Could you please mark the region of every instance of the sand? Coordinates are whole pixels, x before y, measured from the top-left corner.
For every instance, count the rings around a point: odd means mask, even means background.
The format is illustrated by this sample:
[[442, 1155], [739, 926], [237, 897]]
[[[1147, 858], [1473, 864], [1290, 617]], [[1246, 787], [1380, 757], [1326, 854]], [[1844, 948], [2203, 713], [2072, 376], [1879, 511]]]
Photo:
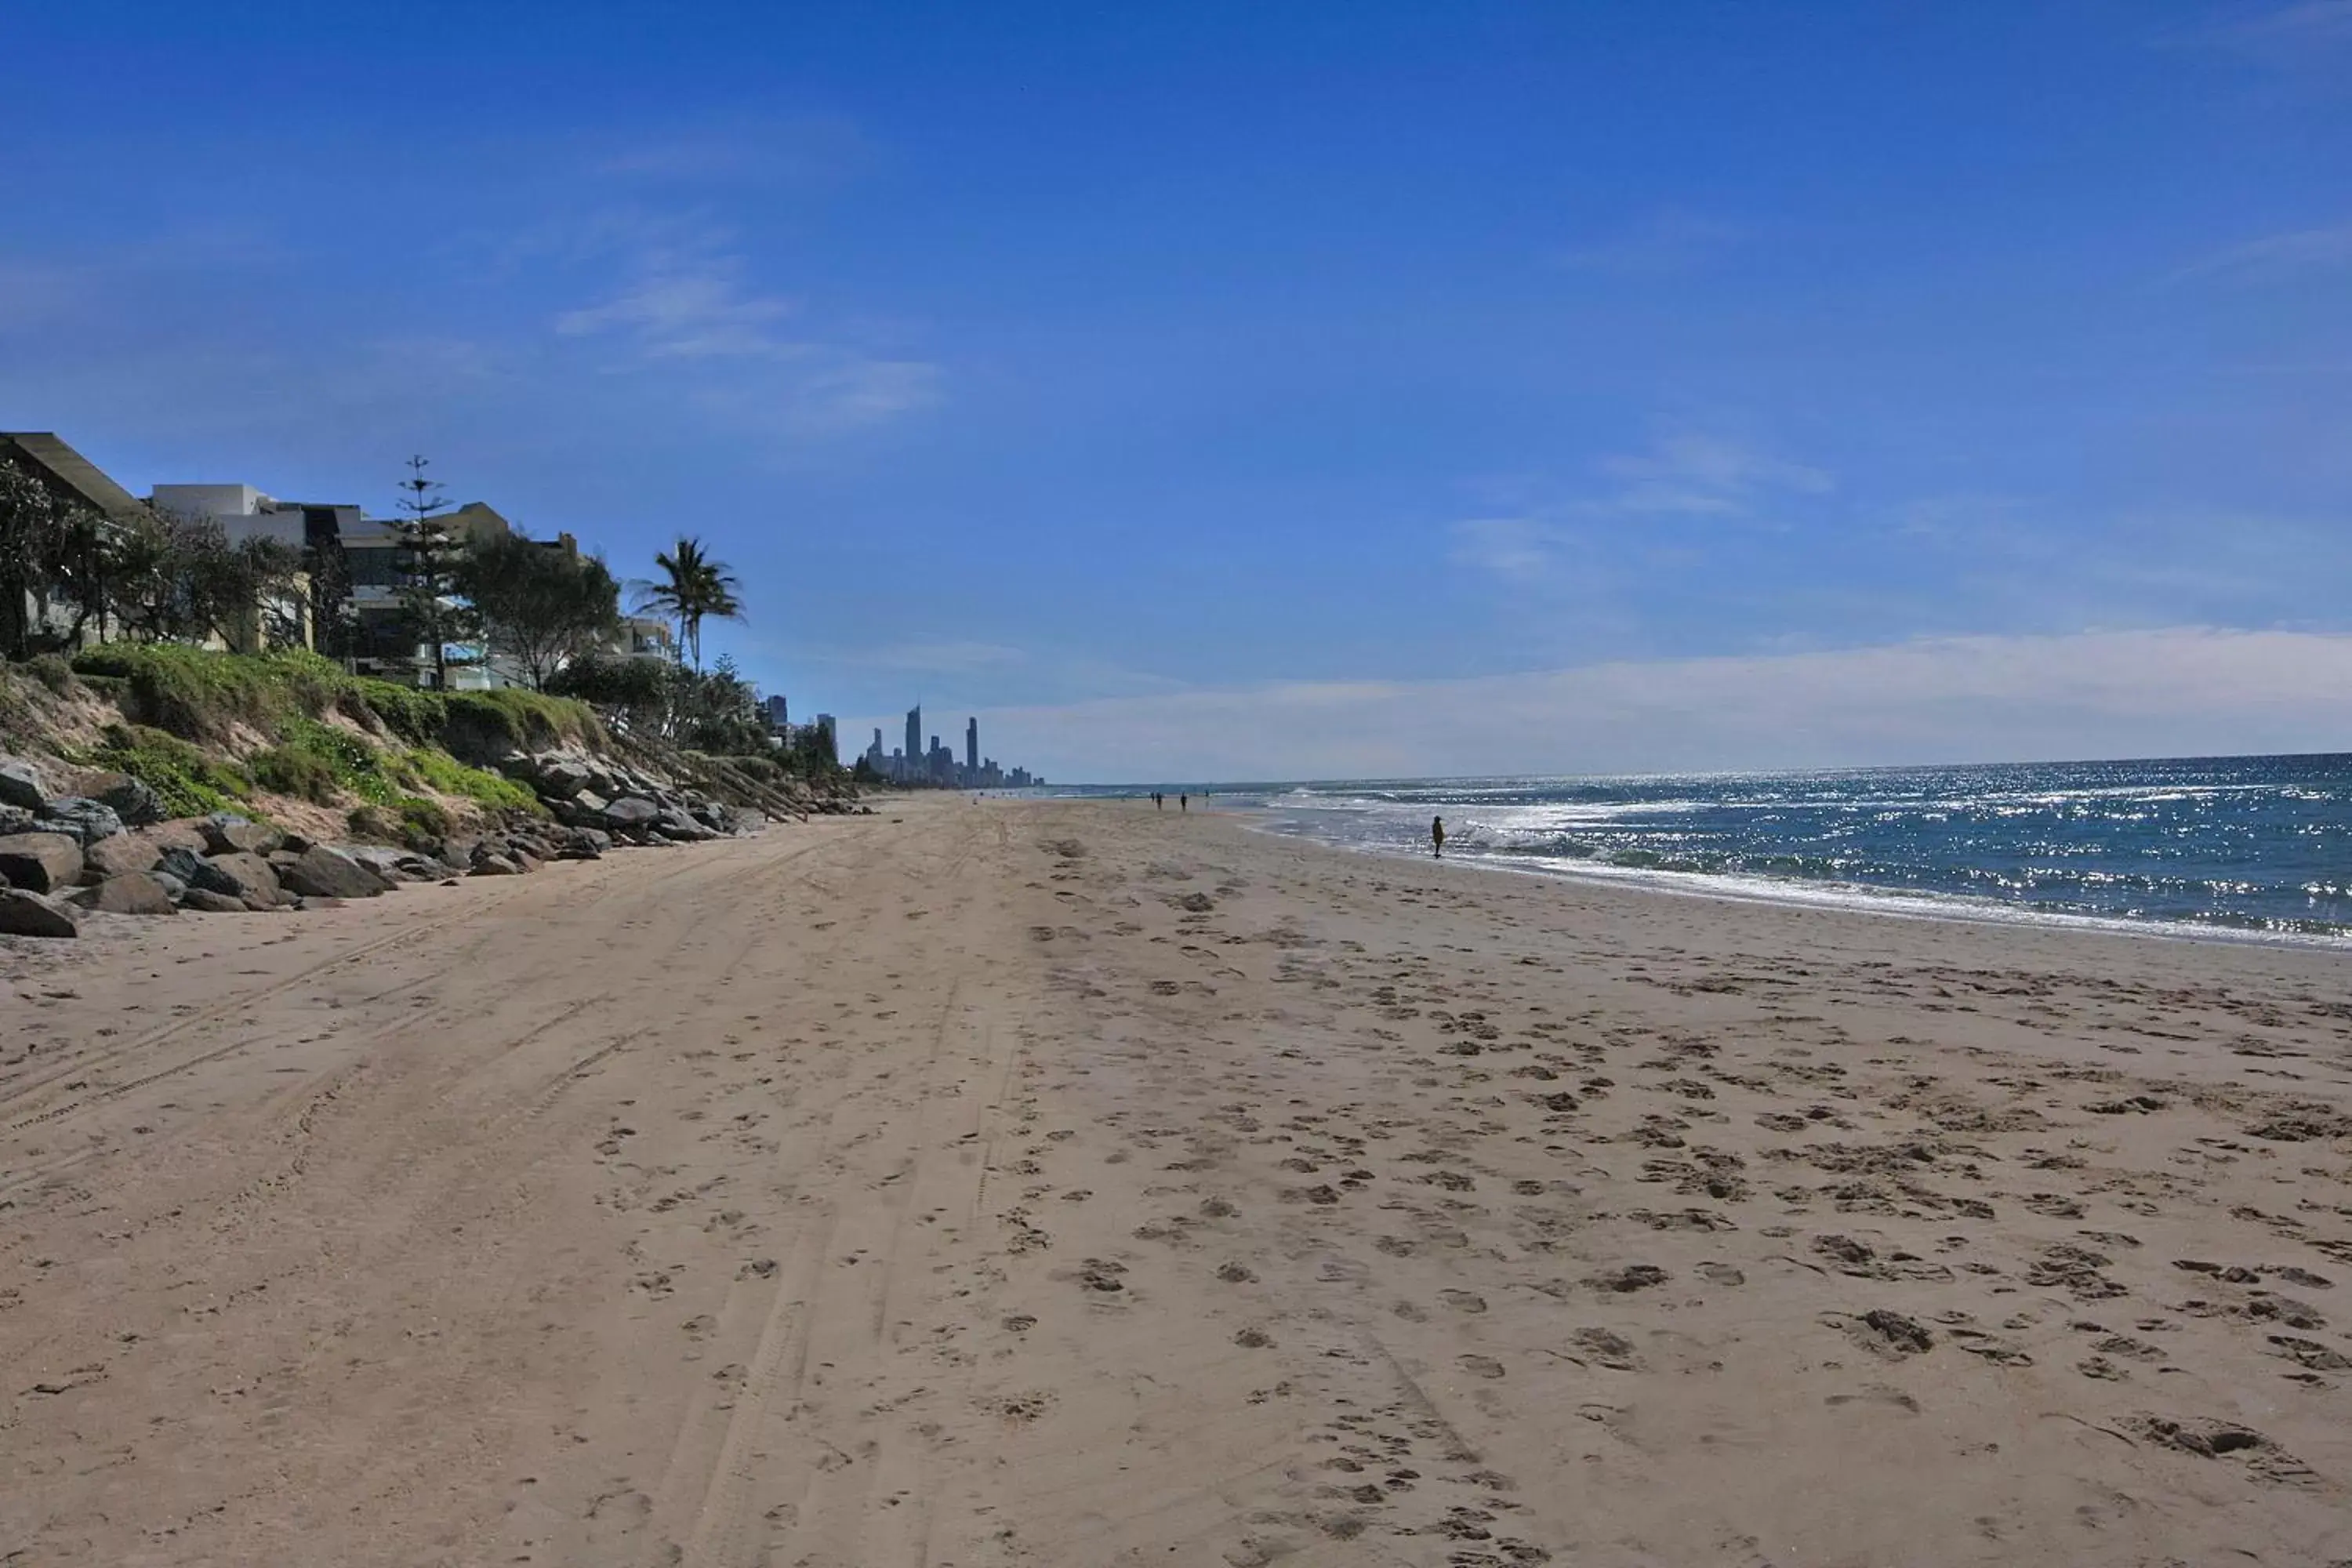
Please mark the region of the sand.
[[984, 805], [934, 799], [688, 849], [637, 853], [311, 914], [96, 922], [84, 942], [0, 952], [0, 1563], [720, 1565], [2318, 1563], [2352, 1558], [2350, 971], [2332, 953], [1791, 910], [1356, 857], [1135, 805]]

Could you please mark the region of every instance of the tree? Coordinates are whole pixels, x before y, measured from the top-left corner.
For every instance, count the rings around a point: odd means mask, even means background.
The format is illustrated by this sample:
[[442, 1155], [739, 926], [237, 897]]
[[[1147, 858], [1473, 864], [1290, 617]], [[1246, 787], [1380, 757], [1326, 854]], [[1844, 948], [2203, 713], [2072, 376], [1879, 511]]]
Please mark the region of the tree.
[[601, 560], [511, 534], [477, 544], [466, 552], [454, 573], [456, 586], [470, 602], [492, 647], [513, 657], [524, 668], [535, 689], [545, 689], [549, 678], [590, 650], [618, 626], [618, 584]]
[[404, 549], [402, 600], [413, 626], [429, 647], [436, 689], [447, 689], [448, 645], [470, 630], [467, 618], [457, 603], [457, 571], [465, 542], [452, 531], [444, 514], [450, 504], [441, 497], [442, 484], [427, 478], [428, 458], [415, 454], [407, 462], [409, 478], [399, 482]]
[[230, 543], [219, 521], [205, 518], [174, 521], [168, 565], [185, 628], [199, 636], [216, 636], [230, 648], [247, 652], [299, 643], [299, 612], [288, 602], [295, 601], [302, 561], [299, 549], [262, 535]]
[[690, 648], [696, 671], [701, 668], [700, 626], [705, 618], [740, 619], [744, 611], [737, 595], [740, 584], [727, 565], [706, 556], [698, 538], [681, 536], [671, 551], [656, 554], [656, 563], [665, 579], [647, 587], [639, 607], [660, 613], [677, 622], [681, 655]]
[[36, 477], [11, 464], [0, 461], [0, 651], [12, 658], [28, 657], [46, 621], [61, 522], [54, 496]]

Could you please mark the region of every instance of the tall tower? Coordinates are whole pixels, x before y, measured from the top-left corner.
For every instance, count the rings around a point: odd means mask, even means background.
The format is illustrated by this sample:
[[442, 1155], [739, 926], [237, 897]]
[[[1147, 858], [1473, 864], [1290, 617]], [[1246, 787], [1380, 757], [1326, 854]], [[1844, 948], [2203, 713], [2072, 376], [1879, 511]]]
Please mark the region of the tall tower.
[[918, 761], [923, 754], [921, 723], [921, 710], [919, 703], [907, 713], [905, 724], [906, 754], [910, 763], [919, 766]]
[[976, 715], [968, 720], [966, 734], [966, 770], [976, 776], [979, 771], [980, 763], [978, 731]]

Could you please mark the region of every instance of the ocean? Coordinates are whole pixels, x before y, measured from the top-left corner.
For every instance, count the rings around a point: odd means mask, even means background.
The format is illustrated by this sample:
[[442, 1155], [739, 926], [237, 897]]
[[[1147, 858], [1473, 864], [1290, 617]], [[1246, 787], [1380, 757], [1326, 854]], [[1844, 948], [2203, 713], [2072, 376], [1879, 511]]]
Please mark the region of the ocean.
[[2352, 754], [1631, 777], [1363, 781], [1215, 787], [1214, 805], [1261, 814], [1265, 827], [1365, 851], [1426, 855], [1431, 816], [1445, 817], [1448, 858], [1552, 875], [1632, 880], [1752, 898], [2009, 920], [2120, 922], [2294, 942], [2352, 943]]

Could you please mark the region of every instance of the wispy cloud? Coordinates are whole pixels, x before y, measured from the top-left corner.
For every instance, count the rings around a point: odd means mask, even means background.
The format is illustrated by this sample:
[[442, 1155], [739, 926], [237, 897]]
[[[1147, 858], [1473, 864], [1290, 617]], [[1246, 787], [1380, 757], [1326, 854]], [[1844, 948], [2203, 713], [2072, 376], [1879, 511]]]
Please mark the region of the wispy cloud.
[[1051, 777], [1107, 780], [1397, 776], [1541, 772], [1600, 773], [2288, 752], [2334, 745], [2352, 725], [2352, 636], [2189, 628], [2043, 637], [1965, 637], [1799, 654], [1597, 664], [1584, 668], [1446, 681], [1287, 683], [984, 712], [983, 729], [1001, 753], [1034, 759]]
[[[1835, 490], [1835, 479], [1827, 470], [1787, 459], [1755, 443], [1716, 433], [1668, 430], [1639, 452], [1604, 457], [1591, 466], [1598, 483], [1570, 494], [1528, 498], [1517, 511], [1458, 521], [1449, 527], [1453, 561], [1523, 586], [1554, 580], [1563, 557], [1577, 556], [1582, 578], [1591, 579], [1600, 558], [1616, 553], [1595, 546], [1612, 543], [1637, 524], [1676, 521], [1732, 523], [1763, 519], [1783, 505], [1817, 500]], [[1653, 539], [1643, 547], [1654, 549], [1663, 542]]]
[[781, 296], [749, 294], [740, 282], [740, 258], [724, 257], [685, 262], [656, 262], [650, 272], [602, 303], [564, 312], [556, 317], [555, 329], [560, 335], [581, 337], [617, 331], [631, 337], [647, 356], [658, 359], [730, 357], [795, 358], [807, 353], [807, 344], [779, 336], [772, 329], [799, 310], [798, 303]]
[[2352, 267], [2352, 221], [2328, 226], [2275, 233], [2234, 245], [2180, 269], [2174, 276], [2175, 281], [2210, 279], [2250, 283], [2271, 282], [2310, 272]]
[[1738, 225], [1676, 206], [1655, 210], [1614, 231], [1556, 251], [1550, 259], [1558, 266], [1574, 271], [1642, 277], [1676, 275], [1696, 268], [1747, 237], [1748, 230]]
[[600, 226], [625, 279], [604, 299], [555, 314], [551, 328], [562, 340], [618, 344], [628, 357], [604, 365], [608, 374], [663, 372], [688, 379], [678, 390], [705, 413], [793, 446], [875, 428], [940, 402], [946, 378], [940, 366], [815, 321], [804, 301], [752, 285], [751, 258], [730, 247], [725, 231], [702, 222], [648, 220], [642, 216]]
[[1749, 514], [1759, 498], [1771, 493], [1822, 495], [1835, 489], [1833, 479], [1822, 469], [1781, 459], [1748, 443], [1719, 436], [1685, 432], [1664, 435], [1644, 453], [1604, 458], [1599, 466], [1601, 472], [1622, 482], [1621, 489], [1598, 502], [1605, 510], [1621, 514], [1669, 513], [1699, 516], [1737, 516]]

